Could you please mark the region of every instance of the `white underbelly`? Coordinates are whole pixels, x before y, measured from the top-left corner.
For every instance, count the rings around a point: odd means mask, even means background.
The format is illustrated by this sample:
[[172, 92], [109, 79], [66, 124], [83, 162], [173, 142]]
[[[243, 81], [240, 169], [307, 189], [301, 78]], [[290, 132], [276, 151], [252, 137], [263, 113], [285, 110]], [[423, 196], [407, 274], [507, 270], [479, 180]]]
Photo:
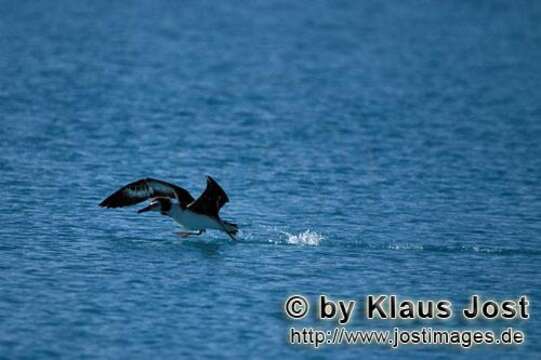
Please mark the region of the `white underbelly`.
[[186, 210], [176, 214], [172, 218], [178, 223], [184, 227], [189, 230], [212, 229], [223, 230], [222, 226], [216, 219], [206, 216], [195, 213], [188, 210]]

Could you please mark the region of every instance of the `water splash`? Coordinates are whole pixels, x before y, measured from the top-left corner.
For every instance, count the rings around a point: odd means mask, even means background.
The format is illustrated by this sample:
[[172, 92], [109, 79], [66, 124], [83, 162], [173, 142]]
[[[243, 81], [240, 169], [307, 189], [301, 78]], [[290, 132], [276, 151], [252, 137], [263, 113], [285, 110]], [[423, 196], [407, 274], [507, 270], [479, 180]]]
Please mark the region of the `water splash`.
[[297, 234], [292, 234], [285, 232], [284, 233], [287, 237], [286, 242], [291, 245], [312, 246], [319, 246], [321, 242], [324, 238], [322, 235], [309, 229], [305, 231]]

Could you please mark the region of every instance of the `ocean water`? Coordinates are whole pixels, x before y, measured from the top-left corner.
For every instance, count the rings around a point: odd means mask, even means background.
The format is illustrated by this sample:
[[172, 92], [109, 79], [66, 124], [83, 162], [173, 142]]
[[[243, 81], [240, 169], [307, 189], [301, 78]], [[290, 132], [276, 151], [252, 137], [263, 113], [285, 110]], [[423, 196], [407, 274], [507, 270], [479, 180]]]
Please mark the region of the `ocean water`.
[[[159, 359], [202, 358], [474, 358], [541, 358], [541, 6], [539, 1], [150, 1], [146, 2], [0, 1], [0, 346], [0, 359], [102, 358]], [[328, 345], [316, 350], [308, 345], [288, 345], [289, 327], [333, 328], [337, 322], [316, 320], [313, 312], [304, 320], [289, 320], [281, 308], [290, 294], [304, 294], [313, 304], [319, 294], [361, 301], [369, 294], [392, 294], [411, 299], [450, 299], [458, 309], [474, 294], [501, 300], [526, 295], [532, 304], [530, 320], [462, 321], [458, 315], [447, 321], [370, 321], [357, 313], [346, 329], [436, 328], [500, 330], [510, 326], [526, 333], [526, 343], [515, 346], [478, 345], [464, 351], [456, 346], [407, 346], [393, 350], [383, 345]], [[156, 214], [137, 215], [136, 208], [100, 209], [97, 204], [119, 186], [148, 175], [173, 182], [197, 195], [205, 187], [204, 175], [213, 175], [232, 199], [222, 210], [222, 217], [240, 224], [239, 240], [233, 243], [220, 233], [208, 232], [199, 238], [183, 239], [175, 236], [176, 224]]]

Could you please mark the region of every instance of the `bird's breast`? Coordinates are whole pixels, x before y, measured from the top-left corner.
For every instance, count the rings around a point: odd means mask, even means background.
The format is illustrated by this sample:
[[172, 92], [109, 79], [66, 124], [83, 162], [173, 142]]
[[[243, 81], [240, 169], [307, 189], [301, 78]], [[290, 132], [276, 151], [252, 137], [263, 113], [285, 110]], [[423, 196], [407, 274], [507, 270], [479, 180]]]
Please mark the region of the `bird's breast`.
[[219, 224], [218, 220], [205, 215], [198, 214], [193, 212], [188, 209], [181, 209], [180, 207], [171, 212], [170, 216], [172, 217], [174, 221], [178, 223], [187, 229], [191, 230], [210, 229], [214, 229], [221, 230], [222, 226]]

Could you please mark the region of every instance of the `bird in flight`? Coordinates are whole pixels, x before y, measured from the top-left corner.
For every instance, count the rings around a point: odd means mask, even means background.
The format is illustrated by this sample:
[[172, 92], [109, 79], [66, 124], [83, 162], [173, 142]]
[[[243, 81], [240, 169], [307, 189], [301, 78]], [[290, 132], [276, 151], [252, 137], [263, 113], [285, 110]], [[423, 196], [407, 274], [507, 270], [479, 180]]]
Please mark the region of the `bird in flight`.
[[207, 176], [207, 185], [202, 194], [195, 200], [188, 191], [181, 187], [158, 179], [146, 178], [135, 181], [120, 188], [100, 203], [99, 207], [112, 208], [131, 206], [150, 199], [150, 205], [137, 211], [143, 213], [149, 211], [154, 211], [170, 217], [188, 231], [176, 233], [184, 238], [193, 235], [202, 235], [208, 228], [225, 232], [232, 240], [236, 240], [235, 236], [238, 231], [238, 225], [222, 220], [219, 215], [219, 211], [229, 200], [227, 194], [212, 177]]

